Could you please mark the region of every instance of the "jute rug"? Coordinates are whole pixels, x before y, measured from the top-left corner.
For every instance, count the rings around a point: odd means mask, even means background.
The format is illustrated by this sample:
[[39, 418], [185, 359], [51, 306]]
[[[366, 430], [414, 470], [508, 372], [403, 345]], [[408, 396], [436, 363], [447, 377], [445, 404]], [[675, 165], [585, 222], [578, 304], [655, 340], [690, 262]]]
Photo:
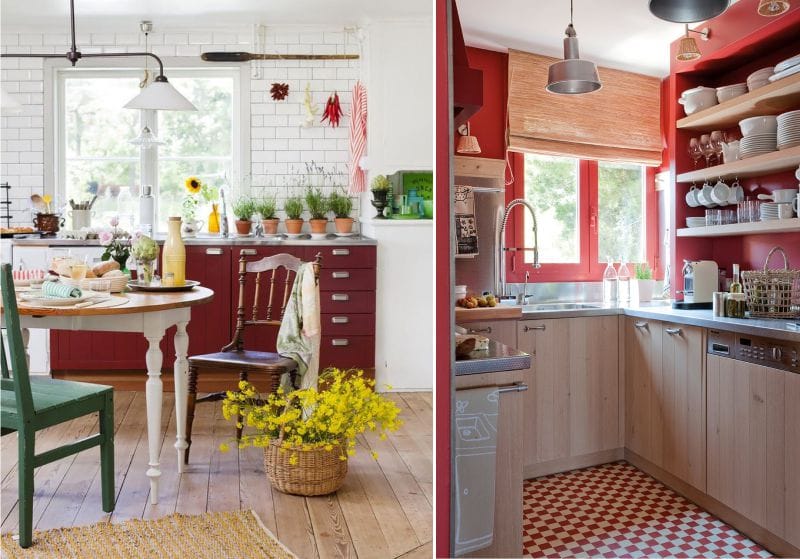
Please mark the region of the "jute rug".
[[297, 559], [295, 555], [279, 542], [253, 511], [213, 512], [195, 516], [176, 514], [154, 520], [133, 519], [117, 524], [104, 522], [88, 526], [48, 530], [34, 533], [33, 544], [29, 549], [22, 549], [9, 533], [2, 536], [3, 558], [114, 559], [206, 559]]

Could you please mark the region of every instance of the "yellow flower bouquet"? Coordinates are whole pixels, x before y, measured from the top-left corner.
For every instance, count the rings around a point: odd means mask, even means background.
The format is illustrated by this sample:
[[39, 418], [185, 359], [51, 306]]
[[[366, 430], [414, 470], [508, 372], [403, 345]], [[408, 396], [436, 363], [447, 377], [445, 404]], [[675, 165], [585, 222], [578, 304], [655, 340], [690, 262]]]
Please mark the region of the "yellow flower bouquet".
[[[240, 381], [238, 392], [228, 391], [222, 405], [223, 416], [227, 419], [236, 421], [238, 427], [247, 429], [238, 441], [239, 448], [252, 446], [264, 448], [266, 471], [273, 485], [282, 492], [305, 495], [319, 495], [334, 492], [342, 485], [347, 469], [347, 457], [356, 453], [356, 438], [367, 430], [378, 432], [382, 440], [386, 439], [387, 431], [395, 431], [402, 423], [399, 418], [400, 410], [395, 403], [374, 391], [375, 381], [364, 377], [363, 371], [344, 371], [337, 369], [329, 369], [320, 376], [321, 390], [310, 388], [287, 393], [280, 389], [264, 398], [247, 381]], [[220, 448], [224, 451], [229, 448], [224, 443]], [[377, 459], [377, 454], [373, 449], [372, 457]]]

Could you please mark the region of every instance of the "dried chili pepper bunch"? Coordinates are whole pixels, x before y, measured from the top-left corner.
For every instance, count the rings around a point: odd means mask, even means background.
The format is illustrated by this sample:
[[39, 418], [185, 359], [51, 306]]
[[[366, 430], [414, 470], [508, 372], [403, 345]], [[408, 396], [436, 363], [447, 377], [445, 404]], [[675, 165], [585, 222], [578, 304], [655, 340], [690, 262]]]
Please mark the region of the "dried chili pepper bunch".
[[340, 119], [343, 114], [340, 104], [338, 93], [334, 92], [328, 99], [322, 117], [321, 122], [323, 122], [327, 119], [332, 127], [338, 127]]
[[277, 101], [284, 100], [288, 96], [289, 90], [289, 85], [284, 83], [271, 83], [270, 93], [273, 100]]

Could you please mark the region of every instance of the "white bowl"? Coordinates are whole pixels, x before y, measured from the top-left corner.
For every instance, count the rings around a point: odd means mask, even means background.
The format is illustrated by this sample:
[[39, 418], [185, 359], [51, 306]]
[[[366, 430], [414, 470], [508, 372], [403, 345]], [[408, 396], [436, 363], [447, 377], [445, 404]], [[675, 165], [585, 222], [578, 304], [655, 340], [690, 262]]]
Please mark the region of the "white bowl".
[[747, 82], [755, 81], [759, 81], [767, 78], [772, 75], [774, 71], [774, 67], [765, 67], [751, 73], [747, 78]]
[[743, 136], [754, 135], [777, 134], [777, 116], [758, 116], [756, 117], [751, 117], [738, 122]]
[[718, 102], [721, 103], [744, 94], [748, 92], [748, 88], [746, 83], [737, 83], [739, 84], [734, 84], [717, 88], [716, 91]]
[[684, 110], [687, 116], [692, 114], [698, 111], [718, 104], [716, 89], [702, 86], [687, 90], [682, 93], [678, 103], [684, 106]]

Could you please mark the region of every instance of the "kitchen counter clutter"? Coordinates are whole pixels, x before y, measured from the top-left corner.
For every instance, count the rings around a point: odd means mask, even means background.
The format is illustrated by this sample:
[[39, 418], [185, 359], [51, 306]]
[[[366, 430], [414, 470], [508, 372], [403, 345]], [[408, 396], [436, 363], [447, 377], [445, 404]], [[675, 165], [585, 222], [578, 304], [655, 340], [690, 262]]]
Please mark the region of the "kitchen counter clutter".
[[[331, 245], [371, 246], [377, 244], [377, 240], [358, 235], [342, 237], [330, 234], [324, 239], [312, 239], [308, 234], [297, 238], [289, 238], [284, 236], [280, 238], [252, 237], [241, 237], [233, 236], [226, 238], [218, 236], [208, 236], [204, 235], [183, 239], [185, 246], [200, 245], [241, 246], [258, 245], [283, 246], [303, 246], [320, 245], [324, 246]], [[28, 238], [13, 238], [13, 244], [20, 246], [101, 246], [99, 239], [79, 239], [33, 236]], [[165, 239], [165, 235], [156, 235], [155, 240], [162, 244]]]

